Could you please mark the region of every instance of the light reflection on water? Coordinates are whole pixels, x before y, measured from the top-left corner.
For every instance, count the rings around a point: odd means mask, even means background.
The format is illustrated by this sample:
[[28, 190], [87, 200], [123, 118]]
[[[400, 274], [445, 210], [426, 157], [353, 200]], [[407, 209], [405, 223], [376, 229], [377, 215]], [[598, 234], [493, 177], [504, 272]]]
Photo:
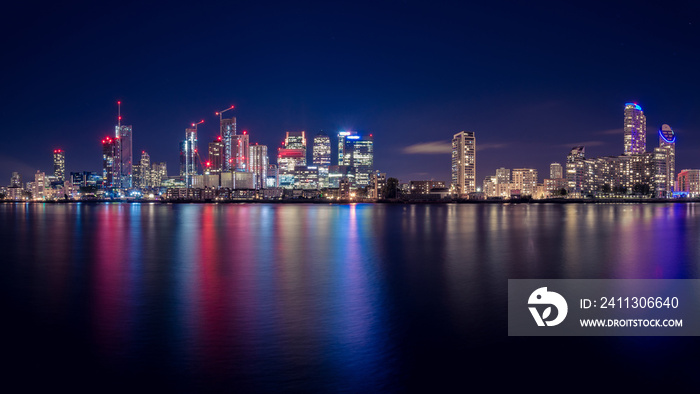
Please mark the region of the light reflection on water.
[[431, 368], [432, 358], [453, 356], [452, 351], [479, 354], [482, 345], [508, 353], [504, 311], [508, 278], [698, 278], [700, 221], [694, 204], [533, 205], [449, 205], [179, 204], [4, 204], [0, 205], [3, 257], [3, 295], [39, 321], [42, 327], [59, 326], [68, 331], [85, 334], [85, 342], [75, 342], [102, 364], [126, 373], [156, 368], [164, 376], [186, 383], [199, 382], [257, 389], [384, 390], [411, 388], [405, 376]]

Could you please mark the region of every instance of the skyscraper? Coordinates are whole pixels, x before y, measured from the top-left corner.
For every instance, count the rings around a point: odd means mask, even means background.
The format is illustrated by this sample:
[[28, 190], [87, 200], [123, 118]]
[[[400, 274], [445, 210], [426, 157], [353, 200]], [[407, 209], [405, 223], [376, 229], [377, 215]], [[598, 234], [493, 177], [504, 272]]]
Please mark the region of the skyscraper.
[[250, 166], [250, 171], [255, 174], [254, 184], [256, 189], [261, 189], [266, 188], [268, 167], [269, 167], [269, 159], [266, 145], [260, 145], [256, 144], [249, 147]]
[[144, 188], [148, 188], [151, 183], [151, 169], [150, 156], [147, 152], [143, 151], [141, 157], [138, 167], [138, 173], [139, 177], [137, 183], [136, 181], [134, 187]]
[[344, 143], [342, 150], [343, 153], [340, 165], [349, 166], [353, 175], [351, 182], [351, 188], [364, 187], [369, 185], [373, 171], [373, 134], [363, 135], [357, 132], [346, 132], [339, 133], [339, 140], [341, 136]]
[[563, 168], [561, 164], [556, 162], [550, 164], [550, 179], [562, 179], [563, 177]]
[[240, 172], [250, 172], [249, 163], [249, 152], [250, 154], [249, 136], [245, 130], [242, 134], [232, 136], [232, 160], [233, 158], [232, 166], [232, 170]]
[[572, 148], [570, 152], [567, 156], [566, 171], [566, 177], [568, 185], [568, 193], [578, 197], [580, 196], [584, 188], [585, 168], [585, 146], [578, 146]]
[[223, 168], [223, 148], [224, 148], [221, 136], [218, 136], [215, 140], [209, 143], [208, 148], [208, 158], [206, 167], [209, 173], [213, 174], [217, 174], [221, 172]]
[[304, 130], [299, 132], [286, 132], [285, 143], [285, 149], [298, 149], [303, 151], [303, 163], [299, 165], [306, 165], [307, 143]]
[[635, 103], [626, 103], [624, 111], [624, 155], [631, 155], [642, 154], [646, 152], [646, 118], [640, 106]]
[[22, 187], [22, 183], [21, 176], [18, 172], [13, 172], [11, 178], [11, 180], [10, 187], [17, 188], [18, 188]]
[[56, 149], [53, 153], [54, 176], [56, 179], [56, 181], [62, 184], [65, 179], [65, 153], [60, 149]]
[[462, 196], [476, 191], [475, 151], [475, 133], [463, 131], [453, 135], [452, 146], [452, 155], [451, 178], [453, 193]]
[[198, 174], [199, 163], [199, 159], [197, 143], [197, 126], [199, 123], [193, 124], [192, 127], [186, 128], [186, 137], [181, 146], [181, 167], [184, 165], [184, 169], [181, 168], [181, 177], [184, 175], [184, 180], [187, 187], [191, 187], [193, 177]]
[[104, 186], [108, 188], [117, 187], [119, 186], [119, 176], [117, 155], [118, 145], [118, 141], [108, 136], [102, 140], [103, 152], [103, 178]]
[[236, 118], [234, 117], [228, 119], [220, 118], [220, 134], [223, 145], [222, 156], [223, 167], [222, 168], [223, 171], [231, 171], [235, 166], [233, 163], [233, 143], [232, 139], [235, 134], [236, 136]]
[[328, 173], [331, 162], [331, 144], [329, 136], [321, 131], [314, 137], [313, 146], [313, 164], [318, 168], [319, 184], [320, 187], [328, 187]]
[[659, 148], [655, 149], [657, 188], [662, 193], [658, 193], [660, 197], [671, 197], [674, 191], [675, 171], [675, 147], [676, 137], [674, 132], [668, 124], [663, 124], [659, 131]]

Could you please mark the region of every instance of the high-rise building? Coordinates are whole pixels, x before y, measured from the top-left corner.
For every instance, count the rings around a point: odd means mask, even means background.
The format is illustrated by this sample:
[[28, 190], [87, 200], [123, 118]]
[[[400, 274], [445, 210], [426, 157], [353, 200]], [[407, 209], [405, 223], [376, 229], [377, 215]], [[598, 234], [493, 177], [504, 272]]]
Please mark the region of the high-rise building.
[[163, 180], [167, 180], [168, 176], [167, 171], [167, 167], [165, 161], [160, 163], [153, 163], [151, 167], [151, 182], [150, 187], [161, 187]]
[[646, 152], [646, 118], [640, 106], [635, 103], [626, 103], [624, 111], [624, 155], [629, 155], [642, 154]]
[[[306, 154], [307, 144], [305, 136], [305, 131], [301, 131], [299, 132], [286, 132], [285, 144], [285, 148], [290, 149], [302, 149], [304, 152], [304, 158], [306, 158]], [[302, 164], [306, 166], [306, 163]]]
[[32, 197], [35, 199], [44, 199], [46, 196], [45, 190], [46, 188], [46, 178], [45, 173], [38, 171], [35, 175], [35, 180], [33, 184]]
[[222, 141], [222, 137], [218, 136], [215, 140], [209, 143], [208, 148], [208, 159], [206, 167], [209, 173], [213, 174], [217, 174], [221, 172], [223, 168], [223, 153], [224, 145]]
[[321, 131], [314, 137], [313, 146], [313, 164], [318, 168], [319, 184], [319, 188], [328, 187], [328, 173], [331, 162], [331, 144], [329, 136]]
[[140, 188], [148, 188], [151, 183], [151, 170], [150, 155], [143, 150], [140, 161], [134, 172], [135, 177], [134, 182], [134, 186]]
[[249, 152], [250, 154], [249, 136], [246, 131], [243, 131], [243, 134], [237, 135], [232, 136], [232, 152], [233, 158], [232, 170], [240, 172], [250, 172], [249, 163]]
[[550, 164], [550, 179], [562, 179], [563, 177], [563, 168], [561, 164], [556, 162]]
[[19, 187], [20, 188], [22, 187], [22, 183], [21, 176], [18, 172], [13, 172], [11, 178], [10, 187], [17, 188]]
[[668, 124], [663, 124], [659, 132], [659, 148], [665, 151], [664, 157], [658, 157], [664, 161], [662, 162], [657, 162], [657, 173], [658, 179], [663, 181], [663, 188], [666, 194], [666, 197], [671, 197], [674, 190], [675, 172], [675, 149], [676, 137], [674, 132]]
[[363, 135], [357, 132], [351, 131], [339, 132], [338, 138], [343, 141], [343, 148], [338, 147], [342, 153], [339, 157], [339, 165], [350, 166], [353, 176], [350, 182], [352, 188], [369, 186], [373, 170], [373, 134]]
[[119, 163], [117, 155], [118, 151], [118, 140], [112, 138], [108, 136], [102, 140], [103, 152], [103, 178], [104, 186], [108, 188], [119, 187], [120, 183], [119, 179]]
[[511, 173], [510, 169], [507, 169], [502, 167], [497, 169], [496, 170], [496, 184], [509, 184], [511, 181]]
[[255, 174], [254, 183], [256, 189], [263, 189], [267, 187], [267, 175], [269, 164], [269, 159], [266, 145], [260, 145], [256, 144], [249, 147], [250, 166], [250, 171]]
[[452, 146], [451, 186], [453, 193], [462, 196], [476, 191], [475, 140], [475, 133], [463, 131], [453, 135]]
[[521, 194], [522, 195], [534, 196], [536, 190], [538, 178], [538, 172], [536, 169], [526, 168], [522, 168], [518, 169], [512, 169], [512, 182], [515, 189], [520, 190]]
[[53, 153], [54, 176], [57, 182], [62, 184], [65, 180], [65, 152], [60, 149], [56, 149]]
[[306, 160], [306, 144], [305, 131], [299, 132], [286, 132], [284, 144], [284, 148], [279, 148], [277, 161], [278, 169], [278, 182], [281, 187], [293, 187], [294, 183], [294, 173], [296, 167], [305, 167], [307, 163]]
[[567, 156], [566, 171], [566, 177], [568, 185], [568, 193], [578, 197], [581, 194], [584, 188], [584, 178], [586, 174], [585, 157], [585, 146], [578, 146], [572, 148], [570, 152]]
[[234, 135], [236, 135], [236, 118], [234, 117], [228, 119], [220, 118], [220, 136], [223, 144], [222, 155], [222, 171], [230, 171], [235, 168], [233, 156], [234, 154], [233, 142], [232, 140]]
[[119, 187], [126, 189], [133, 187], [133, 161], [132, 138], [132, 125], [118, 125], [115, 129], [115, 140], [118, 146], [117, 154], [119, 165]]
[[678, 175], [677, 179], [678, 187], [677, 191], [685, 193], [690, 197], [696, 197], [700, 196], [700, 170], [696, 169], [683, 169]]
[[199, 164], [199, 158], [197, 142], [197, 124], [192, 124], [192, 127], [186, 128], [186, 138], [181, 144], [181, 177], [184, 177], [184, 180], [187, 187], [192, 187], [192, 178], [198, 174]]

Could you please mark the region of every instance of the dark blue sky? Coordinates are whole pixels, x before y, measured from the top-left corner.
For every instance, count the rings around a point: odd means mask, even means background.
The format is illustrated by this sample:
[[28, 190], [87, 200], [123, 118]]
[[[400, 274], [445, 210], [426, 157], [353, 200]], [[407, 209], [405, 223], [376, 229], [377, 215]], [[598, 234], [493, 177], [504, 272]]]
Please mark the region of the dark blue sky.
[[0, 146], [0, 184], [8, 184], [12, 170], [29, 176], [38, 169], [52, 173], [52, 150], [65, 149], [67, 171], [101, 171], [101, 138], [114, 132], [117, 99], [121, 99], [124, 123], [134, 125], [134, 151], [148, 150], [153, 161], [167, 161], [171, 176], [178, 172], [178, 144], [191, 121], [206, 120], [199, 130], [200, 149], [219, 132], [215, 111], [235, 103], [239, 129], [248, 131], [253, 142], [269, 145], [272, 155], [287, 131], [305, 130], [312, 135], [322, 129], [332, 134], [344, 129], [372, 132], [375, 138], [375, 168], [406, 181], [421, 179], [449, 180], [450, 155], [444, 151], [454, 133], [465, 130], [477, 133], [477, 183], [497, 168], [537, 167], [541, 179], [547, 175], [549, 162], [563, 162], [570, 146], [584, 143], [588, 157], [621, 154], [623, 105], [630, 100], [643, 106], [648, 122], [648, 151], [657, 145], [656, 130], [665, 122], [677, 132], [677, 169], [700, 168], [700, 33], [700, 4], [687, 1], [652, 7], [640, 2], [602, 2], [596, 6], [578, 2], [480, 2], [476, 4], [390, 1], [366, 2], [230, 2], [184, 5], [173, 2], [144, 5], [139, 2], [21, 3], [2, 10], [1, 110], [5, 140]]

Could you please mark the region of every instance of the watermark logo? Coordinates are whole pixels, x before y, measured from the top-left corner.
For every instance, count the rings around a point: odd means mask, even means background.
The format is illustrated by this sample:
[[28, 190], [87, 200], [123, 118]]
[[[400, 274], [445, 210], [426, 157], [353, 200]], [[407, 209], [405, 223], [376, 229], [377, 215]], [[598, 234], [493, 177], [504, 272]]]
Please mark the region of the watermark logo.
[[[555, 292], [547, 291], [547, 287], [542, 287], [535, 290], [530, 296], [528, 300], [528, 305], [550, 305], [545, 309], [544, 309], [541, 315], [535, 306], [530, 306], [529, 309], [538, 326], [555, 326], [561, 323], [566, 317], [568, 310], [568, 306], [566, 300], [559, 294]], [[556, 317], [551, 320], [547, 320], [552, 314], [552, 307], [556, 308]]]

